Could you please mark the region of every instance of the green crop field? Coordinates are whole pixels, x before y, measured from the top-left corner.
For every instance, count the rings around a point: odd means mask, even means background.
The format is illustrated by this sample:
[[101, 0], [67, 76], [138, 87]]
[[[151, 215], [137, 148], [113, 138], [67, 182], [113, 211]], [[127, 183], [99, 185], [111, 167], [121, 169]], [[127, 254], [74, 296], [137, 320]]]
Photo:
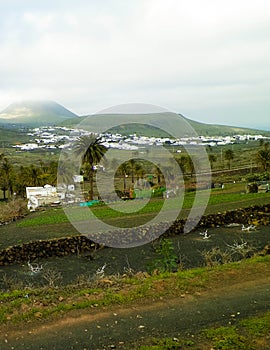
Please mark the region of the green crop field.
[[[69, 214], [73, 221], [91, 220], [92, 216], [89, 216], [89, 210], [91, 210], [95, 216], [102, 220], [109, 218], [122, 218], [124, 221], [127, 218], [136, 218], [136, 222], [140, 221], [140, 216], [155, 215], [161, 210], [163, 203], [163, 199], [153, 199], [143, 208], [137, 212], [126, 214], [120, 211], [111, 209], [105, 205], [97, 206], [90, 209], [77, 206], [73, 208], [72, 214]], [[257, 204], [270, 202], [270, 193], [223, 193], [222, 190], [213, 190], [208, 203], [205, 203], [205, 199], [203, 195], [203, 191], [201, 191], [202, 195], [197, 204], [199, 206], [208, 205], [208, 212], [211, 211], [211, 207], [216, 210], [220, 211], [224, 208], [224, 204], [235, 204], [241, 207]], [[70, 221], [67, 218], [63, 209], [49, 209], [45, 211], [31, 215], [17, 223], [17, 227], [23, 227], [47, 225], [58, 224]], [[192, 207], [194, 200], [194, 193], [186, 193], [182, 208], [185, 209], [189, 209]], [[179, 208], [179, 200], [172, 198], [168, 200], [167, 210], [175, 210]], [[179, 215], [183, 216], [183, 212]]]

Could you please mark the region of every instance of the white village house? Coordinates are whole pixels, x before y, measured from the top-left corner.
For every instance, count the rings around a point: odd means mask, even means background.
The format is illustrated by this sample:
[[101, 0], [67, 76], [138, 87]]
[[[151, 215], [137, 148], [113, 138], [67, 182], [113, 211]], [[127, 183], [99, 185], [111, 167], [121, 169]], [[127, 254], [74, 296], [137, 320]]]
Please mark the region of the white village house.
[[27, 205], [28, 209], [32, 211], [36, 210], [39, 206], [55, 203], [59, 203], [59, 196], [57, 192], [56, 187], [50, 185], [46, 185], [43, 187], [26, 187], [26, 196], [28, 200], [28, 204]]

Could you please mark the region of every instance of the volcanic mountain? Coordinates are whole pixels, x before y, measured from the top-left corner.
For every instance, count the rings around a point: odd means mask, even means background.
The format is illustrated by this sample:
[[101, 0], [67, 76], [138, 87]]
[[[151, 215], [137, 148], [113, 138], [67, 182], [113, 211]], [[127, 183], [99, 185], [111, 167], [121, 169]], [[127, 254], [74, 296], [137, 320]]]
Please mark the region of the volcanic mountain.
[[77, 115], [59, 104], [53, 101], [24, 101], [22, 102], [12, 103], [5, 109], [0, 113], [0, 124], [21, 125], [33, 126], [50, 125], [56, 125], [63, 122], [70, 118], [74, 118], [78, 117]]

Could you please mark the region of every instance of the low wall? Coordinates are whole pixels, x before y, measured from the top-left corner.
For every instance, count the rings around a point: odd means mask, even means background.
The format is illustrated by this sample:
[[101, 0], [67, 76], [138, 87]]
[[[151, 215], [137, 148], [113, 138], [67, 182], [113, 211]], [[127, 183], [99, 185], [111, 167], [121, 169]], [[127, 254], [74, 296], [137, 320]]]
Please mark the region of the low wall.
[[57, 257], [66, 256], [72, 254], [78, 254], [86, 252], [90, 252], [100, 248], [100, 245], [93, 242], [86, 237], [82, 235], [71, 237], [66, 237], [58, 239], [44, 240], [32, 241], [27, 243], [6, 248], [0, 251], [0, 265], [8, 265], [15, 262], [19, 262], [20, 263], [29, 261], [33, 261], [38, 259], [51, 257], [54, 256], [59, 256]]
[[[95, 243], [82, 234], [77, 236], [60, 238], [61, 239], [41, 240], [30, 242], [20, 245], [9, 247], [0, 251], [0, 265], [8, 265], [15, 262], [20, 263], [55, 256], [65, 256], [71, 254], [79, 254], [87, 252], [92, 252], [97, 249], [101, 248], [101, 245]], [[195, 227], [201, 229], [226, 225], [231, 223], [246, 224], [270, 225], [270, 203], [269, 205], [257, 206], [214, 214], [203, 216]], [[153, 225], [148, 228], [134, 228], [126, 230], [125, 237], [126, 243], [133, 241], [135, 236], [143, 241], [145, 237], [149, 237], [149, 235], [154, 238], [158, 236], [158, 232], [164, 231], [163, 237], [171, 237], [183, 233], [185, 224], [190, 224], [193, 228], [192, 222], [186, 223], [186, 220], [176, 220], [172, 226], [167, 223], [161, 223]], [[114, 242], [118, 235], [121, 240], [121, 234], [117, 230], [111, 232], [112, 242]], [[102, 234], [97, 234], [97, 241], [102, 242]], [[110, 234], [106, 233], [106, 242], [109, 243]]]

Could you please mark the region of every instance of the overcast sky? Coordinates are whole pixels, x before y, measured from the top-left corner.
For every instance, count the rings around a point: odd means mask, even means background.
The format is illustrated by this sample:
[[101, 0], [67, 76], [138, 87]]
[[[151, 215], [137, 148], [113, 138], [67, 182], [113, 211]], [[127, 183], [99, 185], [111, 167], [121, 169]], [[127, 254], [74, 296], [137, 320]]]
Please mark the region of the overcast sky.
[[270, 130], [270, 0], [264, 0], [102, 0], [57, 0], [53, 1], [33, 0], [0, 0], [0, 110], [4, 109], [8, 104], [26, 99], [51, 99], [80, 115], [89, 114], [114, 105], [133, 102], [149, 103], [161, 106], [195, 120], [204, 122], [230, 125], [253, 126]]

